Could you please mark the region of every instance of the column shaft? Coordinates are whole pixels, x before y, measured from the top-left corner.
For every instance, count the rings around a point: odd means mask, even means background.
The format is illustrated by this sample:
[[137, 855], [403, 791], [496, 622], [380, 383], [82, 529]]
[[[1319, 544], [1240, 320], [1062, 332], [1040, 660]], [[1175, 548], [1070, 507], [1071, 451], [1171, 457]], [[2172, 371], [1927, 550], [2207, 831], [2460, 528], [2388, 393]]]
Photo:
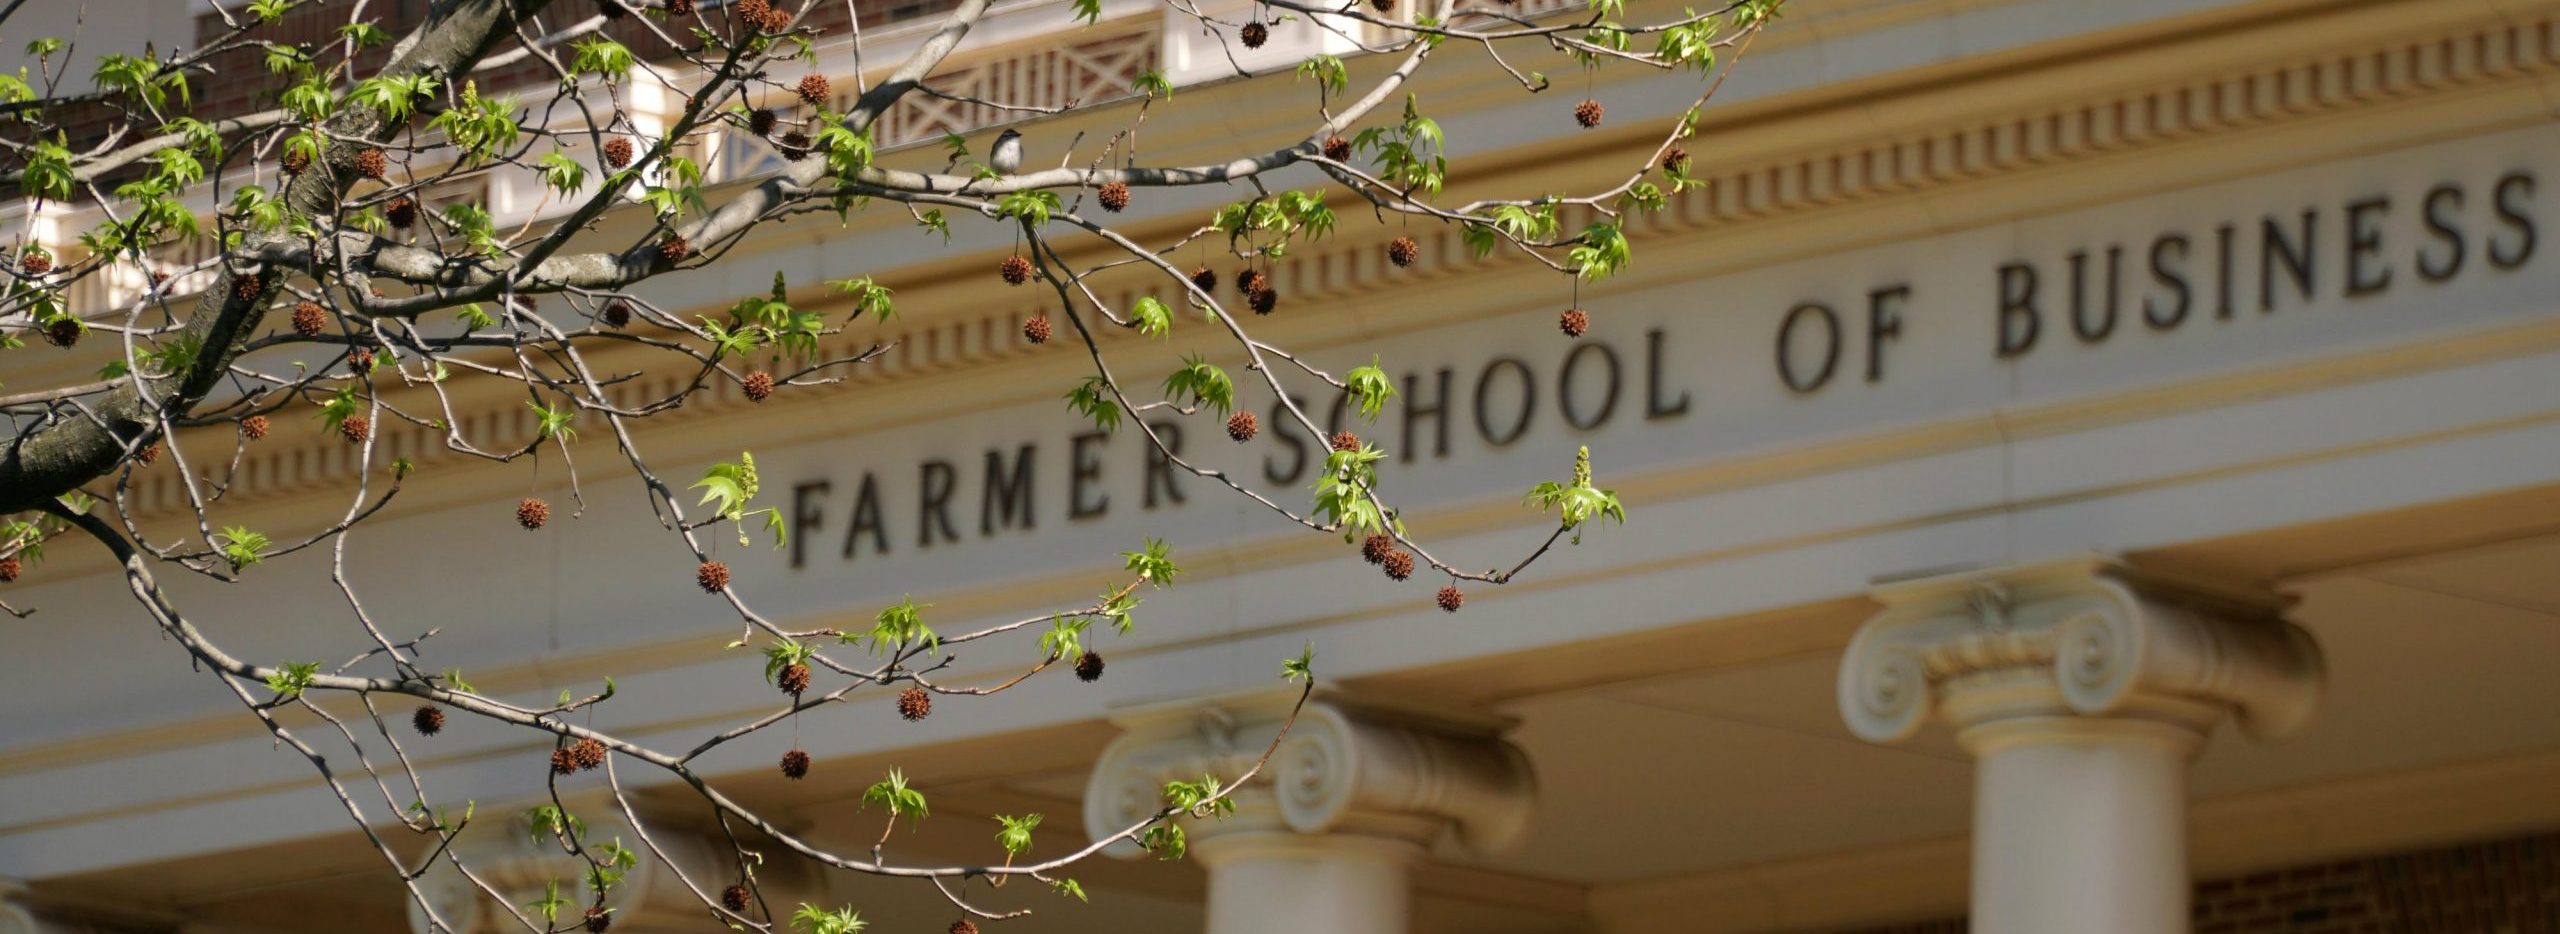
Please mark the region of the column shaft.
[[2122, 720], [2036, 718], [1999, 724], [1997, 741], [1968, 742], [1979, 755], [1974, 820], [1971, 930], [1977, 934], [2174, 934], [2188, 929], [2189, 895], [2185, 841], [2186, 767], [2197, 736], [2181, 727]]
[[1408, 934], [1411, 921], [1409, 867], [1421, 854], [1420, 846], [1400, 840], [1351, 834], [1309, 835], [1276, 830], [1203, 836], [1191, 851], [1209, 871], [1206, 934], [1297, 934], [1320, 931], [1330, 934]]

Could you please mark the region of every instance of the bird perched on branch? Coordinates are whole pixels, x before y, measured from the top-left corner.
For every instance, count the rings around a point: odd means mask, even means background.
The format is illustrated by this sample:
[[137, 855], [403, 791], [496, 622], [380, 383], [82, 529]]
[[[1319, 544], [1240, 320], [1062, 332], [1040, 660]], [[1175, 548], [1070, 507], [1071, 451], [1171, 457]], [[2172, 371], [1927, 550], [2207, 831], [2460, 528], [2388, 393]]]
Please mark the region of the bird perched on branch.
[[1010, 175], [1017, 173], [1022, 166], [1023, 150], [1021, 134], [1016, 130], [1009, 128], [1001, 133], [992, 146], [989, 158], [989, 166], [999, 174]]

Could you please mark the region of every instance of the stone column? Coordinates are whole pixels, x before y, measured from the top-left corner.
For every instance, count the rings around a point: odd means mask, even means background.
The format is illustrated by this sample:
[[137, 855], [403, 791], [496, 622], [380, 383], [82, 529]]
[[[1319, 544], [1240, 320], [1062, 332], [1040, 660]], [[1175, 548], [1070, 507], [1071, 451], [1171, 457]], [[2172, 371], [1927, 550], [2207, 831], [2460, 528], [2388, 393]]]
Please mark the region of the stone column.
[[1838, 679], [1838, 702], [1851, 732], [1874, 743], [1904, 740], [1933, 718], [1945, 721], [1977, 763], [1972, 866], [1972, 930], [1981, 934], [2163, 934], [2187, 930], [2190, 899], [2184, 833], [2187, 765], [2209, 731], [2227, 714], [2256, 739], [2280, 738], [2308, 721], [2321, 689], [2323, 661], [2309, 633], [2279, 618], [2286, 601], [2262, 591], [2149, 573], [2097, 556], [1936, 576], [1882, 585], [1872, 594], [1885, 608], [1852, 639]]
[[[1535, 784], [1524, 754], [1500, 738], [1508, 721], [1321, 692], [1307, 704], [1255, 782], [1236, 792], [1237, 812], [1217, 819], [1182, 818], [1191, 851], [1209, 873], [1206, 934], [1268, 934], [1319, 930], [1337, 934], [1402, 934], [1410, 929], [1409, 869], [1443, 834], [1472, 849], [1494, 849], [1514, 841], [1525, 828]], [[1298, 693], [1294, 690], [1154, 706], [1113, 717], [1128, 732], [1105, 749], [1090, 778], [1083, 813], [1088, 832], [1098, 839], [1127, 829], [1162, 807], [1165, 782], [1214, 776], [1230, 782], [1252, 767], [1277, 733]], [[1142, 849], [1126, 841], [1109, 850], [1119, 856], [1140, 856]]]
[[[451, 850], [480, 882], [464, 876], [442, 857], [419, 878], [420, 893], [434, 908], [435, 920], [404, 892], [411, 930], [417, 934], [496, 934], [526, 930], [507, 906], [524, 913], [538, 926], [544, 920], [525, 906], [542, 897], [552, 882], [567, 903], [560, 911], [558, 925], [574, 928], [594, 899], [586, 884], [584, 860], [564, 853], [556, 841], [535, 838], [523, 814], [492, 819], [492, 808], [483, 806], [480, 819], [464, 831]], [[561, 798], [586, 828], [582, 837], [591, 847], [617, 841], [635, 851], [637, 862], [605, 899], [615, 934], [715, 930], [722, 924], [687, 885], [640, 838], [607, 794], [582, 792]], [[648, 817], [649, 838], [683, 869], [684, 876], [713, 897], [739, 877], [727, 836], [691, 815]], [[767, 902], [780, 909], [819, 887], [816, 872], [805, 860], [768, 860], [756, 870], [757, 882]], [[482, 883], [503, 898], [508, 906], [495, 904]]]

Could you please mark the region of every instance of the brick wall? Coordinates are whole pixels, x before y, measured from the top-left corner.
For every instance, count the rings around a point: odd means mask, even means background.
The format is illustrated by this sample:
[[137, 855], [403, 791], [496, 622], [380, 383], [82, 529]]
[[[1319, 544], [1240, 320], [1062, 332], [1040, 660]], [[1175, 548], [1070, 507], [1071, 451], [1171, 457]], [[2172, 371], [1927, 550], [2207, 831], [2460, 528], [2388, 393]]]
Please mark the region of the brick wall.
[[[2560, 831], [2541, 834], [2303, 866], [2202, 882], [2194, 888], [2194, 934], [2560, 934]], [[1843, 934], [1963, 934], [1964, 922], [1959, 918], [1877, 927]]]

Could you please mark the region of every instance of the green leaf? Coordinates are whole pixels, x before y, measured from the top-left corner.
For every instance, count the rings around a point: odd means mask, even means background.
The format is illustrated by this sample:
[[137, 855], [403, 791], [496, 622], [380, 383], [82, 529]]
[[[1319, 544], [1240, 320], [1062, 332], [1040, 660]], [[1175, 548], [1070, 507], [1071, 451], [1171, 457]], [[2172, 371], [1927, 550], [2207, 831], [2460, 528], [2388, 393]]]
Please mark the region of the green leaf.
[[[871, 650], [874, 655], [902, 651], [911, 646], [919, 646], [929, 653], [939, 647], [938, 635], [920, 619], [922, 606], [915, 603], [910, 595], [903, 598], [901, 602], [884, 608], [875, 616], [874, 626], [869, 634], [872, 641]], [[849, 634], [843, 640], [852, 641]]]
[[572, 425], [577, 413], [576, 407], [565, 405], [557, 408], [549, 407], [537, 401], [528, 401], [526, 405], [536, 413], [538, 420], [537, 429], [538, 437], [558, 440], [563, 443], [575, 440], [576, 432]]
[[786, 638], [766, 647], [764, 651], [766, 662], [764, 669], [764, 679], [769, 682], [775, 681], [780, 672], [785, 668], [792, 665], [806, 664], [815, 650], [804, 644]]
[[716, 503], [715, 514], [736, 521], [744, 515], [745, 505], [756, 496], [760, 489], [760, 480], [751, 452], [742, 452], [741, 461], [734, 463], [717, 463], [706, 470], [703, 480], [690, 488], [707, 490], [697, 505], [710, 505]]
[[586, 182], [587, 169], [584, 165], [560, 150], [553, 150], [537, 162], [536, 170], [546, 186], [565, 196], [582, 189]]
[[1225, 371], [1206, 362], [1204, 357], [1194, 354], [1185, 358], [1185, 365], [1174, 371], [1165, 380], [1163, 390], [1168, 400], [1183, 406], [1207, 406], [1222, 416], [1228, 414], [1233, 405], [1233, 382]]
[[994, 818], [1002, 825], [996, 839], [1009, 856], [1019, 856], [1029, 851], [1032, 845], [1032, 833], [1042, 822], [1044, 816], [1036, 812], [1019, 817], [999, 814]]
[[1573, 542], [1580, 543], [1584, 524], [1594, 519], [1611, 520], [1623, 524], [1626, 520], [1625, 510], [1612, 490], [1598, 488], [1593, 485], [1588, 446], [1583, 446], [1578, 452], [1571, 483], [1561, 484], [1550, 481], [1540, 483], [1528, 494], [1527, 501], [1541, 510], [1557, 513], [1563, 528], [1574, 530]]
[[792, 928], [805, 934], [858, 934], [868, 926], [852, 908], [846, 907], [830, 912], [802, 902], [790, 921]]
[[900, 768], [891, 768], [886, 779], [869, 787], [863, 795], [861, 807], [866, 810], [876, 806], [887, 810], [893, 819], [903, 816], [909, 818], [911, 825], [929, 814], [927, 804], [921, 792], [909, 786]]
[[360, 48], [383, 44], [391, 41], [391, 35], [368, 20], [346, 24], [338, 28], [341, 35], [352, 40]]
[[1140, 579], [1160, 588], [1170, 586], [1179, 570], [1169, 556], [1169, 547], [1166, 542], [1152, 537], [1145, 539], [1141, 550], [1121, 553], [1124, 558], [1124, 566]]
[[268, 536], [240, 526], [228, 526], [217, 538], [222, 554], [235, 571], [263, 560], [265, 550], [272, 546]]
[[569, 903], [561, 896], [558, 879], [547, 880], [546, 890], [543, 897], [526, 902], [526, 907], [534, 909], [543, 916], [547, 925], [556, 926], [560, 910]]
[[585, 832], [585, 826], [580, 818], [554, 804], [543, 804], [529, 809], [526, 813], [526, 826], [529, 837], [537, 845], [551, 843], [561, 837], [574, 838], [581, 837]]
[[1137, 323], [1139, 333], [1151, 337], [1162, 337], [1173, 331], [1173, 309], [1168, 308], [1153, 295], [1140, 295], [1138, 300], [1129, 304], [1129, 317]]
[[265, 677], [265, 684], [279, 699], [299, 696], [311, 686], [321, 663], [314, 662], [286, 662]]
[[852, 296], [855, 309], [849, 318], [857, 318], [870, 313], [877, 321], [886, 322], [895, 315], [891, 288], [878, 284], [870, 275], [857, 278], [834, 280], [828, 284], [837, 292]]
[[1298, 657], [1283, 660], [1282, 675], [1285, 680], [1293, 683], [1313, 681], [1312, 665], [1313, 650], [1310, 642]]
[[1346, 390], [1355, 408], [1364, 418], [1373, 420], [1382, 412], [1385, 405], [1396, 393], [1393, 382], [1379, 365], [1378, 357], [1374, 356], [1371, 364], [1351, 369], [1345, 376]]
[[[350, 101], [371, 109], [388, 121], [398, 124], [407, 121], [414, 111], [415, 102], [432, 97], [438, 82], [433, 75], [420, 73], [404, 75], [377, 75], [358, 82], [348, 95]], [[436, 125], [443, 127], [446, 123], [445, 115], [439, 115]], [[471, 98], [476, 104], [476, 93]]]
[[1629, 243], [1616, 225], [1597, 221], [1587, 226], [1579, 239], [1581, 244], [1568, 251], [1568, 261], [1575, 269], [1576, 276], [1597, 281], [1622, 270], [1630, 260]]
[[998, 209], [1002, 216], [1022, 219], [1035, 226], [1046, 224], [1053, 215], [1063, 210], [1063, 204], [1055, 192], [1044, 190], [1028, 190], [1008, 193], [999, 200]]
[[633, 57], [629, 50], [619, 43], [602, 37], [596, 37], [573, 43], [572, 74], [593, 74], [602, 76], [608, 81], [617, 80], [633, 67]]
[[1298, 79], [1303, 80], [1311, 76], [1318, 80], [1319, 86], [1330, 93], [1339, 94], [1347, 89], [1347, 67], [1339, 57], [1329, 54], [1318, 54], [1301, 62], [1296, 72]]
[[1090, 419], [1104, 432], [1115, 431], [1122, 419], [1122, 412], [1114, 397], [1107, 392], [1108, 384], [1099, 376], [1090, 376], [1065, 396], [1071, 409]]

